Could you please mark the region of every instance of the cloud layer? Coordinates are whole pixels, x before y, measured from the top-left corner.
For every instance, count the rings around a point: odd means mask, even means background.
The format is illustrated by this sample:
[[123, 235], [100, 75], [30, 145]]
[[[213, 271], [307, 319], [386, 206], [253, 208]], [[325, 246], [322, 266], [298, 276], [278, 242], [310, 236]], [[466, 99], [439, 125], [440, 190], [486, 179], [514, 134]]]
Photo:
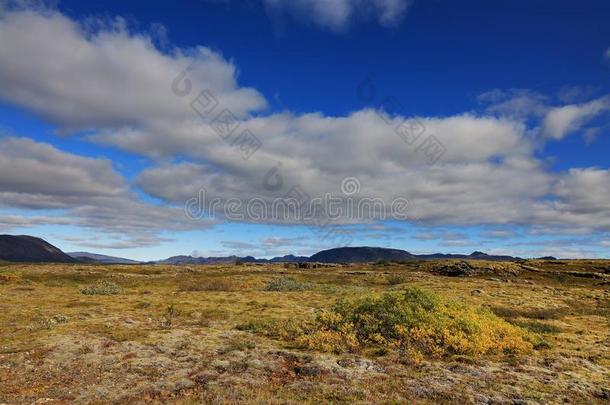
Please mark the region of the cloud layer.
[[[136, 185], [129, 184], [107, 160], [80, 157], [25, 138], [6, 138], [0, 141], [0, 203], [7, 207], [66, 210], [74, 225], [130, 236], [130, 241], [118, 241], [115, 247], [158, 244], [162, 231], [208, 227], [211, 221], [190, 221], [183, 213], [184, 203], [204, 188], [210, 198], [246, 200], [258, 197], [266, 201], [282, 196], [298, 185], [312, 197], [341, 194], [341, 184], [346, 177], [358, 178], [361, 188], [354, 198], [374, 197], [388, 203], [399, 197], [409, 200], [409, 216], [423, 223], [440, 225], [525, 224], [549, 227], [610, 231], [610, 174], [605, 168], [574, 168], [565, 172], [551, 173], [535, 153], [541, 142], [558, 141], [585, 128], [592, 119], [609, 111], [609, 97], [577, 102], [549, 101], [549, 97], [528, 90], [494, 91], [480, 97], [485, 106], [484, 113], [467, 113], [444, 117], [420, 117], [415, 121], [368, 108], [339, 117], [322, 114], [265, 113], [266, 100], [258, 90], [239, 86], [235, 64], [208, 48], [159, 50], [147, 35], [131, 32], [121, 20], [82, 25], [53, 10], [3, 10], [0, 16], [0, 99], [38, 114], [66, 133], [86, 131], [86, 139], [149, 158], [155, 163], [137, 176]], [[295, 12], [307, 8], [320, 25], [342, 30], [362, 6], [383, 25], [392, 25], [406, 13], [409, 1], [338, 1], [330, 2], [306, 1], [288, 2], [267, 0], [267, 7]], [[246, 128], [262, 143], [255, 154], [246, 158], [235, 145], [235, 136]], [[234, 134], [222, 134], [214, 124], [222, 110], [230, 112], [239, 128]], [[444, 153], [431, 161], [427, 142], [436, 142]], [[136, 195], [141, 191], [164, 202], [160, 205], [145, 202]], [[22, 225], [46, 221], [44, 214], [21, 220]], [[0, 219], [5, 226], [21, 222], [13, 216]], [[359, 222], [357, 218], [340, 218], [341, 223]], [[268, 240], [269, 246], [282, 242]]]

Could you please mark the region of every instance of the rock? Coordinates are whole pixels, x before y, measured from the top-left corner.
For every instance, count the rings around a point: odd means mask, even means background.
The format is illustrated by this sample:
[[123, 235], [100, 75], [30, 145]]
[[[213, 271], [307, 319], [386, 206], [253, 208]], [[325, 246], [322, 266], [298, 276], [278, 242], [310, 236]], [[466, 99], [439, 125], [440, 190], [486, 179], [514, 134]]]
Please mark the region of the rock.
[[463, 261], [458, 262], [448, 263], [440, 263], [433, 267], [432, 272], [445, 276], [455, 277], [458, 276], [471, 276], [476, 274], [477, 272], [475, 268], [467, 262]]
[[[504, 277], [510, 276], [512, 277], [520, 275], [520, 267], [514, 263], [499, 263], [495, 262], [491, 263], [475, 261], [476, 262], [458, 261], [447, 261], [435, 264], [431, 270], [432, 272], [440, 275], [453, 277], [460, 276], [489, 275], [494, 275]], [[491, 279], [491, 281], [497, 281], [497, 279]]]
[[314, 364], [306, 364], [302, 366], [296, 366], [295, 369], [295, 373], [299, 375], [308, 376], [316, 376], [321, 375], [324, 371], [324, 369], [318, 365]]
[[610, 389], [602, 387], [603, 388], [599, 388], [595, 393], [595, 396], [602, 399], [610, 400]]

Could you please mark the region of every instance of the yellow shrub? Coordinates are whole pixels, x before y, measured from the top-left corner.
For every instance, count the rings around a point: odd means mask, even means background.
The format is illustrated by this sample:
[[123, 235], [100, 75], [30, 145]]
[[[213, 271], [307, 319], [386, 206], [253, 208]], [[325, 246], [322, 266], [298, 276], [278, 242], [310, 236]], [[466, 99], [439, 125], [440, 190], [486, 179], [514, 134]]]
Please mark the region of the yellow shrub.
[[302, 335], [296, 339], [296, 343], [303, 348], [325, 352], [332, 352], [337, 354], [345, 352], [357, 352], [359, 348], [359, 344], [357, 339], [353, 332], [346, 330], [338, 331], [322, 330], [309, 335]]
[[319, 314], [312, 330], [296, 338], [298, 344], [308, 349], [338, 353], [347, 351], [352, 352], [368, 347], [393, 348], [410, 357], [416, 362], [418, 357], [425, 356], [439, 358], [455, 354], [460, 355], [478, 356], [493, 354], [516, 354], [529, 352], [533, 348], [531, 335], [525, 330], [510, 324], [487, 310], [452, 302], [443, 301], [436, 295], [417, 289], [409, 289], [401, 294], [388, 293], [380, 296], [368, 296], [349, 302], [339, 302], [329, 311], [324, 311]]

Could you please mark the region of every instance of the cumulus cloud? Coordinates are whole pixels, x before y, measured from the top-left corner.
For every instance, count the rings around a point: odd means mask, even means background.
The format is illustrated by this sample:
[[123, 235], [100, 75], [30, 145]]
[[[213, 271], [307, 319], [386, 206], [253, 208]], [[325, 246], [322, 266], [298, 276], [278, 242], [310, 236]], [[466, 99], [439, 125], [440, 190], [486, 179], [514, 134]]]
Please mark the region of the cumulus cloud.
[[59, 207], [71, 205], [71, 202], [100, 197], [115, 197], [125, 193], [127, 189], [127, 185], [122, 177], [113, 169], [112, 164], [109, 160], [87, 158], [62, 152], [50, 145], [33, 141], [27, 138], [6, 137], [0, 139], [0, 195], [5, 199], [13, 198], [17, 201], [20, 195], [27, 195], [22, 201], [26, 204]]
[[7, 137], [0, 139], [0, 206], [25, 209], [45, 210], [52, 214], [41, 216], [26, 216], [18, 218], [13, 215], [0, 216], [0, 226], [6, 228], [25, 227], [43, 224], [74, 225], [98, 231], [102, 230], [116, 236], [129, 237], [129, 246], [148, 245], [155, 234], [164, 230], [182, 230], [194, 227], [209, 226], [210, 222], [193, 223], [184, 217], [182, 207], [158, 206], [140, 201], [130, 190], [126, 181], [112, 166], [111, 162], [105, 159], [82, 157], [61, 151], [50, 145], [25, 138]]
[[381, 26], [388, 27], [397, 25], [402, 19], [411, 4], [411, 0], [285, 0], [264, 0], [266, 8], [272, 15], [281, 17], [286, 13], [299, 22], [313, 23], [321, 27], [337, 31], [345, 30], [356, 19], [363, 19], [374, 18]]
[[223, 105], [239, 116], [266, 106], [265, 98], [254, 89], [239, 87], [236, 82], [237, 71], [234, 65], [219, 54], [205, 47], [189, 49], [173, 49], [168, 53], [161, 53], [148, 35], [130, 33], [120, 19], [113, 24], [80, 24], [55, 11], [11, 10], [0, 10], [0, 99], [26, 107], [68, 131], [101, 127], [111, 128], [122, 125], [139, 125], [157, 117], [178, 121], [192, 117], [193, 113], [187, 101], [172, 92], [172, 80], [188, 68], [190, 82], [181, 84], [177, 91], [184, 91], [186, 87], [211, 90]]
[[593, 94], [595, 90], [587, 87], [565, 86], [557, 93], [557, 102], [548, 96], [541, 93], [526, 89], [512, 89], [504, 90], [496, 89], [479, 95], [478, 100], [485, 105], [485, 111], [496, 116], [509, 118], [522, 122], [533, 120], [537, 123], [537, 127], [531, 129], [532, 134], [538, 135], [541, 140], [559, 140], [570, 134], [583, 130], [590, 121], [610, 109], [610, 98], [606, 96], [580, 103], [574, 103], [575, 100], [582, 99]]
[[[177, 203], [195, 196], [200, 189], [205, 189], [207, 198], [234, 199], [244, 200], [254, 198], [272, 199], [285, 195], [294, 186], [300, 186], [311, 198], [341, 195], [341, 181], [347, 177], [357, 177], [362, 187], [352, 198], [380, 198], [388, 207], [394, 199], [401, 197], [409, 201], [409, 213], [426, 220], [465, 223], [510, 221], [521, 217], [529, 201], [547, 192], [549, 179], [532, 155], [532, 146], [523, 134], [523, 127], [508, 120], [466, 115], [441, 119], [433, 118], [422, 119], [427, 132], [422, 139], [432, 133], [447, 148], [442, 160], [432, 166], [428, 164], [426, 155], [415, 146], [406, 144], [393, 129], [401, 123], [401, 118], [383, 118], [374, 110], [364, 110], [345, 117], [329, 117], [318, 114], [299, 115], [283, 114], [249, 119], [244, 125], [261, 136], [264, 146], [246, 165], [238, 154], [220, 141], [204, 125], [198, 132], [174, 127], [170, 139], [177, 144], [163, 150], [182, 150], [195, 161], [164, 165], [143, 171], [138, 179], [139, 186], [148, 193], [164, 200]], [[146, 149], [155, 144], [149, 131], [131, 139], [123, 135], [112, 138], [125, 147], [137, 148], [138, 153], [159, 154], [163, 149]], [[277, 181], [268, 178], [274, 167], [282, 182], [269, 190], [264, 183]], [[194, 137], [211, 139], [206, 148], [200, 148], [189, 140]], [[167, 146], [168, 137], [163, 142]]]
[[550, 109], [544, 118], [543, 127], [543, 134], [547, 137], [554, 139], [561, 139], [571, 132], [581, 129], [583, 124], [601, 113], [610, 109], [610, 98], [604, 97], [582, 104], [574, 104]]

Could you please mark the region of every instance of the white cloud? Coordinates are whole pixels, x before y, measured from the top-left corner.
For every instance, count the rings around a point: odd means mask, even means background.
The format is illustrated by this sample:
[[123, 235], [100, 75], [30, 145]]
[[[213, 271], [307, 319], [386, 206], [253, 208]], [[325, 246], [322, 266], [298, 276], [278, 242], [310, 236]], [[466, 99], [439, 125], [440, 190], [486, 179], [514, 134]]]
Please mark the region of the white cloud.
[[479, 95], [478, 100], [483, 103], [487, 104], [486, 111], [492, 114], [508, 117], [515, 119], [525, 119], [531, 116], [540, 117], [544, 115], [549, 110], [547, 105], [549, 98], [543, 94], [526, 89], [513, 89], [505, 90], [495, 89]]
[[103, 197], [115, 197], [127, 192], [127, 185], [122, 177], [114, 171], [110, 160], [86, 158], [62, 152], [47, 144], [39, 143], [27, 138], [10, 138], [0, 138], [0, 195], [16, 194], [27, 194], [32, 204], [41, 199], [45, 200], [52, 205], [59, 206], [70, 201]]
[[394, 26], [400, 22], [410, 5], [412, 0], [264, 0], [265, 5], [270, 14], [280, 17], [284, 14], [288, 14], [299, 22], [310, 22], [322, 27], [337, 31], [345, 30], [355, 19], [361, 19], [374, 18], [381, 26], [388, 27]]
[[478, 101], [486, 105], [485, 109], [487, 113], [516, 120], [524, 123], [532, 120], [539, 123], [537, 127], [531, 129], [532, 134], [538, 134], [542, 141], [551, 140], [560, 140], [571, 133], [579, 131], [593, 118], [610, 109], [610, 97], [602, 97], [583, 103], [574, 103], [575, 100], [591, 96], [596, 91], [591, 87], [565, 86], [557, 93], [557, 100], [565, 105], [553, 105], [551, 97], [526, 89], [517, 89], [501, 90], [497, 89], [483, 93], [478, 97]]
[[6, 229], [34, 226], [42, 224], [73, 225], [127, 239], [131, 247], [140, 244], [148, 245], [158, 232], [166, 230], [182, 230], [210, 226], [210, 221], [191, 222], [185, 217], [182, 207], [158, 206], [143, 202], [132, 193], [123, 177], [114, 170], [109, 160], [83, 157], [61, 151], [51, 145], [24, 138], [9, 138], [0, 139], [0, 206], [24, 209], [45, 210], [46, 216], [25, 216], [19, 219], [13, 215], [0, 215], [0, 226]]
[[86, 26], [76, 23], [58, 12], [48, 11], [42, 13], [30, 10], [10, 11], [0, 9], [0, 98], [28, 108], [59, 125], [65, 130], [86, 129], [100, 127], [112, 128], [121, 125], [140, 125], [160, 116], [164, 121], [173, 120], [179, 121], [193, 117], [193, 113], [186, 98], [176, 96], [172, 91], [172, 81], [188, 67], [192, 87], [199, 90], [210, 89], [227, 108], [237, 115], [244, 115], [251, 111], [263, 108], [267, 102], [256, 90], [237, 86], [235, 66], [207, 47], [188, 49], [173, 48], [169, 54], [161, 53], [147, 35], [129, 33], [120, 19], [112, 25], [99, 23]]
[[546, 115], [543, 122], [543, 135], [552, 139], [561, 139], [571, 132], [577, 131], [588, 121], [601, 113], [610, 109], [610, 99], [606, 98], [601, 98], [582, 104], [575, 104], [558, 107], [551, 109]]
[[[447, 150], [441, 161], [433, 166], [427, 164], [425, 154], [415, 146], [404, 143], [393, 130], [401, 121], [396, 118], [387, 123], [374, 110], [363, 110], [344, 117], [327, 117], [320, 114], [295, 115], [281, 114], [247, 120], [244, 125], [260, 136], [265, 146], [245, 164], [239, 154], [223, 143], [204, 125], [198, 131], [192, 127], [174, 129], [158, 140], [164, 147], [158, 148], [154, 133], [132, 134], [133, 138], [123, 135], [106, 139], [145, 154], [157, 155], [165, 151], [181, 150], [195, 161], [163, 166], [144, 170], [137, 183], [148, 193], [165, 200], [178, 203], [194, 196], [200, 188], [205, 188], [209, 198], [236, 198], [242, 200], [258, 197], [269, 199], [283, 196], [292, 186], [299, 185], [313, 198], [328, 194], [341, 195], [341, 182], [346, 177], [357, 177], [363, 186], [357, 197], [380, 197], [388, 206], [395, 197], [408, 198], [413, 215], [428, 221], [448, 221], [456, 223], [504, 222], [524, 218], [529, 202], [545, 194], [550, 184], [550, 178], [532, 156], [532, 146], [523, 133], [524, 127], [509, 120], [466, 115], [441, 119], [433, 118], [423, 119], [426, 131], [421, 140], [432, 134], [444, 144]], [[263, 187], [265, 176], [278, 163], [283, 182], [280, 188], [269, 191]], [[193, 138], [209, 140], [203, 148], [193, 142]], [[168, 138], [175, 142], [168, 146]]]

